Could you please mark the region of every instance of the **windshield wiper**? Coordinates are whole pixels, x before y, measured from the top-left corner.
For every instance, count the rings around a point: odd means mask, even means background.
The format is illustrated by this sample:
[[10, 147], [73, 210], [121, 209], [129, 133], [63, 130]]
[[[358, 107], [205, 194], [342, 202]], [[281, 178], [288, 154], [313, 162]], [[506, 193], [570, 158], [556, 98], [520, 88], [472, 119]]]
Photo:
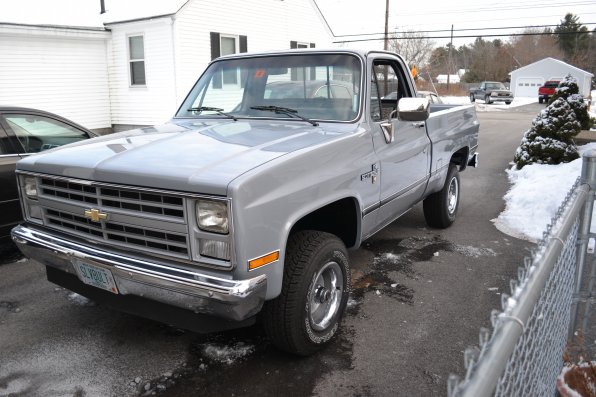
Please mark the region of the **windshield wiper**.
[[300, 115], [299, 115], [297, 110], [289, 108], [284, 107], [272, 106], [253, 106], [249, 108], [251, 109], [265, 111], [269, 111], [274, 112], [278, 114], [284, 114], [296, 117], [309, 123], [315, 126], [320, 125], [316, 122]]
[[196, 107], [187, 109], [187, 111], [200, 112], [198, 113], [205, 111], [211, 111], [223, 116], [225, 116], [234, 120], [235, 121], [239, 120], [238, 119], [237, 117], [228, 113], [224, 113], [222, 108], [210, 107], [202, 106], [200, 107]]

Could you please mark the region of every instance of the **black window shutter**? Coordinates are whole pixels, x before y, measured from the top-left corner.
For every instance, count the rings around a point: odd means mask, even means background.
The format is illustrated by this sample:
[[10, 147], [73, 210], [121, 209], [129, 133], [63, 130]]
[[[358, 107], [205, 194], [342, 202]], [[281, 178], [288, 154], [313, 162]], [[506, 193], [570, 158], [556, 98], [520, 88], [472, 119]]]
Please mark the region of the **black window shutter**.
[[246, 53], [247, 51], [247, 36], [241, 36], [243, 35], [239, 36], [239, 52], [242, 53]]
[[315, 46], [316, 48], [315, 43], [310, 43], [310, 48], [315, 48]]
[[210, 32], [211, 54], [211, 58], [212, 60], [220, 56], [221, 55], [220, 42], [220, 34], [216, 32]]
[[[211, 56], [212, 60], [220, 56], [221, 55], [220, 40], [220, 34], [216, 32], [210, 32]], [[222, 88], [222, 76], [221, 72], [213, 74], [212, 80], [213, 88]]]
[[298, 45], [297, 41], [290, 41], [290, 49], [296, 49], [297, 47], [297, 43]]

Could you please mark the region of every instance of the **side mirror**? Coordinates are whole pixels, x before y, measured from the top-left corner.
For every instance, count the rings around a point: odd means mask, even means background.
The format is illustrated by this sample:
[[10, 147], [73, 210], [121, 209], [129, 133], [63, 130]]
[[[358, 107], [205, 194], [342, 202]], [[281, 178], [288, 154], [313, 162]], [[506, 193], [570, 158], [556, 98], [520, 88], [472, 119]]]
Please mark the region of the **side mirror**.
[[424, 121], [428, 119], [430, 112], [430, 102], [428, 98], [411, 98], [401, 98], [398, 104], [398, 116], [400, 120], [407, 121]]

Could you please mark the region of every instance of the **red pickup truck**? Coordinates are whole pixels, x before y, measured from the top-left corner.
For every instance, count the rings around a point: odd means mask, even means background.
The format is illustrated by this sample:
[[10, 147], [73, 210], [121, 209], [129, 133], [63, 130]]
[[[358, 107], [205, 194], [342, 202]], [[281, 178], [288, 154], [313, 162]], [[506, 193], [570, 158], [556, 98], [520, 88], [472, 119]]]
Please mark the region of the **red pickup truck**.
[[539, 103], [547, 103], [549, 99], [549, 97], [553, 96], [560, 82], [561, 81], [555, 80], [551, 80], [546, 82], [543, 86], [539, 87], [538, 93], [538, 97]]

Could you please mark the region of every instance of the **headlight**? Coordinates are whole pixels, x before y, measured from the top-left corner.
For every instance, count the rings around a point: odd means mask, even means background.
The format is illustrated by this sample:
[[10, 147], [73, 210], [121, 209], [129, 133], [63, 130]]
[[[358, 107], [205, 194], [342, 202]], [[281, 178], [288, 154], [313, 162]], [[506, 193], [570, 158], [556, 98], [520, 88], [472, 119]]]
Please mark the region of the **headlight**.
[[498, 96], [498, 93], [494, 92], [491, 92], [491, 96]]
[[31, 176], [25, 176], [24, 179], [24, 192], [27, 197], [33, 199], [37, 199], [38, 194], [37, 187], [36, 178]]
[[201, 230], [222, 234], [227, 234], [229, 230], [228, 207], [226, 201], [204, 200], [199, 200], [196, 205], [197, 221], [198, 225]]

